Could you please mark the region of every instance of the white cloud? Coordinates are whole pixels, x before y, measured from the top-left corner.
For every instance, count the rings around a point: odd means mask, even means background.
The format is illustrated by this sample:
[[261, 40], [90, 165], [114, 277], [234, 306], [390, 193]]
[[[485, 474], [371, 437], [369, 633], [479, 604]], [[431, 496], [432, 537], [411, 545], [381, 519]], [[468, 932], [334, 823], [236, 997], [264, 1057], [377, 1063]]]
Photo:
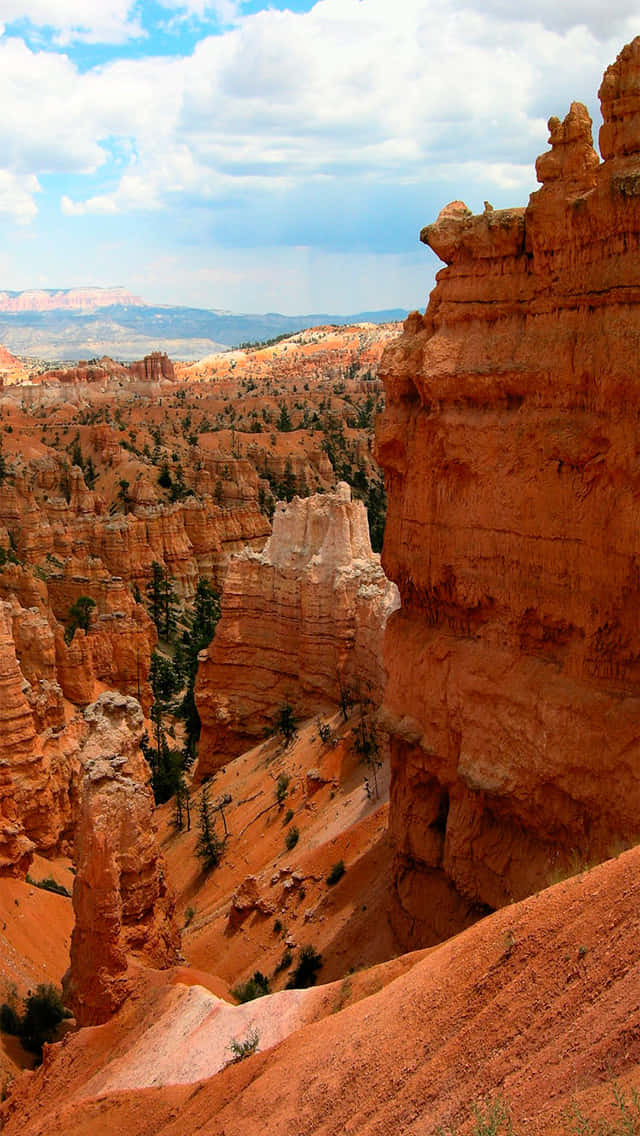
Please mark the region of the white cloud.
[[66, 43], [77, 38], [91, 42], [120, 43], [141, 33], [139, 21], [131, 15], [134, 5], [132, 0], [0, 0], [0, 17], [6, 23], [16, 20], [26, 19], [36, 26], [50, 28], [58, 33], [59, 42]]
[[[535, 156], [545, 148], [547, 116], [565, 113], [572, 98], [591, 98], [592, 107], [601, 72], [621, 46], [615, 32], [638, 11], [639, 0], [615, 0], [603, 21], [600, 0], [524, 0], [516, 7], [506, 0], [354, 0], [319, 0], [308, 14], [269, 10], [242, 17], [240, 0], [163, 0], [163, 7], [181, 17], [215, 15], [234, 24], [223, 34], [202, 38], [190, 58], [124, 58], [82, 74], [64, 54], [31, 50], [17, 38], [0, 38], [0, 162], [14, 178], [64, 172], [75, 179], [60, 201], [66, 216], [150, 211], [181, 200], [215, 203], [272, 197], [276, 209], [282, 193], [326, 179], [360, 184], [426, 184], [466, 172], [472, 181], [516, 192], [531, 178]], [[0, 18], [6, 21], [25, 14], [35, 23], [53, 23], [60, 35], [112, 39], [139, 33], [135, 5], [129, 0], [0, 0]], [[93, 178], [83, 191], [83, 177]]]
[[[51, 29], [56, 35], [56, 43], [63, 45], [76, 41], [117, 44], [143, 36], [144, 32], [140, 17], [145, 7], [134, 0], [0, 0], [0, 19], [5, 23], [27, 19], [34, 27]], [[159, 0], [161, 7], [183, 19], [194, 17], [204, 21], [213, 18], [223, 23], [233, 22], [238, 16], [242, 0]]]
[[33, 196], [41, 190], [37, 178], [33, 175], [17, 175], [5, 170], [0, 169], [0, 215], [7, 215], [19, 224], [24, 225], [32, 221], [38, 211]]

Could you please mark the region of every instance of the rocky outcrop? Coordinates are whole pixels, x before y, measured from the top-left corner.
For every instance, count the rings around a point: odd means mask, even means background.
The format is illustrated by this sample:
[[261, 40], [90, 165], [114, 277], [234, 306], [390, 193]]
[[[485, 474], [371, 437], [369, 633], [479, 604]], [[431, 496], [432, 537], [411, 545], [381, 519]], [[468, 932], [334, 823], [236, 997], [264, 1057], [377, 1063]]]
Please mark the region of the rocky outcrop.
[[167, 354], [156, 351], [144, 357], [142, 361], [132, 363], [129, 368], [132, 375], [138, 379], [156, 382], [162, 380], [175, 381], [176, 377], [173, 365]]
[[179, 958], [180, 936], [173, 918], [174, 900], [166, 882], [153, 819], [153, 799], [149, 783], [149, 770], [139, 749], [144, 723], [141, 707], [132, 699], [110, 694], [102, 696], [84, 715], [91, 730], [83, 751], [84, 772], [75, 845], [76, 871], [73, 900], [76, 921], [72, 937], [70, 969], [64, 979], [65, 995], [80, 1026], [104, 1023], [120, 1005], [130, 990], [127, 974], [131, 958], [160, 969], [173, 965]]
[[433, 942], [483, 912], [541, 888], [571, 861], [598, 859], [637, 837], [640, 796], [640, 637], [638, 494], [640, 490], [640, 387], [635, 379], [640, 333], [640, 37], [622, 51], [602, 82], [601, 163], [593, 149], [588, 111], [574, 102], [566, 119], [549, 121], [551, 150], [536, 163], [541, 186], [525, 209], [491, 210], [474, 217], [460, 201], [448, 206], [421, 236], [445, 262], [424, 317], [414, 312], [382, 364], [388, 404], [378, 427], [377, 452], [386, 473], [389, 501], [383, 565], [399, 588], [403, 605], [388, 624], [385, 653], [389, 674], [385, 714], [392, 733], [392, 833], [396, 850], [396, 926], [406, 943]]
[[231, 558], [222, 595], [222, 617], [210, 647], [201, 659], [196, 686], [196, 700], [202, 724], [198, 768], [201, 777], [263, 736], [272, 726], [278, 708], [287, 701], [301, 718], [337, 705], [342, 687], [379, 704], [384, 680], [381, 658], [382, 633], [387, 616], [397, 604], [397, 591], [385, 578], [378, 558], [371, 550], [366, 510], [360, 501], [352, 501], [349, 487], [342, 482], [335, 492], [278, 504], [274, 518], [273, 533], [261, 554], [248, 550]]
[[2, 345], [0, 345], [0, 370], [6, 370], [18, 368], [20, 365], [18, 360]]

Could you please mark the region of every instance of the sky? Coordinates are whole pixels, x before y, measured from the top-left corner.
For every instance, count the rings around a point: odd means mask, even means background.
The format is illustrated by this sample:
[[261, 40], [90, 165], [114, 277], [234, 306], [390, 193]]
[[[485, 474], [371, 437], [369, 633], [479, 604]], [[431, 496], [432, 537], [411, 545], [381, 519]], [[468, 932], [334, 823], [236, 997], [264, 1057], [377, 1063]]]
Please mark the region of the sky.
[[120, 284], [151, 302], [249, 312], [348, 313], [371, 309], [424, 307], [438, 262], [418, 241], [418, 232], [452, 199], [463, 199], [475, 213], [487, 198], [496, 207], [524, 204], [536, 186], [534, 162], [547, 145], [549, 115], [565, 116], [573, 98], [585, 102], [599, 128], [597, 91], [604, 69], [640, 30], [640, 0], [456, 0], [127, 0], [0, 0], [0, 290]]

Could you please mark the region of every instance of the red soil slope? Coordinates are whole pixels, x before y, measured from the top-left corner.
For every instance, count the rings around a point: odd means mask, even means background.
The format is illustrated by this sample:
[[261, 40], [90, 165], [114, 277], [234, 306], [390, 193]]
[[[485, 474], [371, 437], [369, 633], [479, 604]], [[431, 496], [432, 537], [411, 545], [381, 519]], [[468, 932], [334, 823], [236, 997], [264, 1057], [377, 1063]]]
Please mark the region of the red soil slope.
[[[324, 983], [343, 977], [352, 968], [370, 966], [393, 955], [394, 945], [387, 918], [391, 863], [387, 829], [387, 778], [385, 768], [379, 771], [380, 800], [369, 800], [364, 788], [365, 768], [353, 746], [353, 730], [358, 721], [357, 713], [343, 726], [340, 713], [327, 720], [340, 739], [335, 746], [322, 743], [315, 720], [301, 727], [297, 738], [287, 749], [274, 737], [225, 766], [207, 786], [210, 805], [228, 795], [232, 801], [224, 811], [229, 833], [220, 867], [204, 875], [196, 851], [202, 788], [192, 796], [192, 831], [175, 832], [172, 803], [160, 810], [163, 851], [171, 884], [177, 895], [177, 913], [185, 919], [182, 948], [189, 965], [201, 971], [213, 972], [232, 987], [258, 969], [268, 976], [273, 990], [285, 986], [298, 948], [311, 943], [325, 958], [320, 977]], [[339, 883], [329, 887], [325, 878], [338, 860], [344, 860], [346, 871]], [[276, 784], [281, 773], [291, 778], [281, 808], [276, 801]], [[297, 827], [300, 839], [290, 851], [285, 846], [286, 834]], [[292, 954], [290, 965], [276, 971], [287, 949]], [[293, 814], [288, 824], [283, 823], [290, 809]], [[218, 817], [217, 832], [222, 837], [222, 824]]]
[[43, 1070], [27, 1078], [8, 1110], [21, 1106], [8, 1120], [3, 1136], [112, 1136], [186, 1136], [193, 1133], [245, 1136], [256, 1133], [338, 1136], [342, 1134], [424, 1136], [441, 1125], [458, 1127], [470, 1120], [472, 1103], [501, 1095], [511, 1108], [516, 1129], [535, 1136], [568, 1128], [562, 1117], [576, 1107], [596, 1115], [610, 1109], [613, 1077], [622, 1087], [640, 1086], [640, 964], [637, 953], [640, 891], [640, 849], [634, 849], [588, 872], [496, 913], [436, 949], [380, 991], [298, 1031], [278, 1045], [195, 1085], [174, 1085], [167, 1066], [157, 1088], [105, 1091], [86, 1099], [87, 1082], [112, 1043], [122, 1015], [104, 1028], [79, 1033], [48, 1054]]

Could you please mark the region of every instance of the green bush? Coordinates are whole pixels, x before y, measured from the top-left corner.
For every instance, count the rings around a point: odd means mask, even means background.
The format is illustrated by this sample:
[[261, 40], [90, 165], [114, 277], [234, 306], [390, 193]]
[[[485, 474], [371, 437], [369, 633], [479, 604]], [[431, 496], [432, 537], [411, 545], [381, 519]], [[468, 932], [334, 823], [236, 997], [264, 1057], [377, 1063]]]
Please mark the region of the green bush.
[[292, 964], [293, 958], [291, 951], [287, 948], [284, 952], [281, 959], [275, 968], [274, 974], [276, 975], [289, 968]]
[[287, 850], [291, 851], [297, 843], [299, 839], [299, 832], [298, 827], [294, 826], [288, 830], [285, 837], [285, 846]]
[[332, 866], [326, 878], [326, 881], [329, 886], [333, 886], [342, 878], [345, 873], [345, 865], [343, 860], [341, 859]]
[[51, 876], [46, 877], [38, 881], [27, 874], [26, 878], [26, 882], [38, 888], [70, 898], [71, 894], [65, 886], [59, 883]]
[[58, 1027], [65, 1018], [70, 1016], [64, 1006], [59, 992], [52, 984], [38, 984], [34, 994], [30, 992], [24, 1000], [22, 1016], [18, 1011], [15, 991], [10, 995], [9, 1000], [0, 1005], [0, 1030], [20, 1038], [24, 1048], [40, 1057], [42, 1052], [43, 1045], [54, 1040]]
[[276, 786], [276, 798], [279, 805], [283, 803], [287, 795], [290, 779], [289, 775], [283, 772], [279, 775]]
[[9, 1002], [5, 1002], [0, 1005], [0, 1031], [15, 1036], [19, 1035], [20, 1029], [20, 1018], [13, 999]]
[[234, 1063], [242, 1060], [250, 1056], [256, 1052], [259, 1042], [259, 1035], [257, 1031], [252, 1028], [245, 1039], [241, 1041], [234, 1039], [230, 1042], [229, 1048], [232, 1054], [232, 1059]]
[[315, 984], [318, 972], [324, 963], [322, 957], [311, 944], [300, 949], [297, 965], [287, 983], [287, 988], [308, 988]]
[[245, 1003], [270, 993], [269, 982], [267, 977], [259, 971], [256, 971], [251, 978], [243, 982], [236, 984], [230, 991], [239, 1003]]
[[284, 815], [283, 820], [283, 826], [287, 826], [293, 818], [294, 814], [292, 809], [290, 807]]

